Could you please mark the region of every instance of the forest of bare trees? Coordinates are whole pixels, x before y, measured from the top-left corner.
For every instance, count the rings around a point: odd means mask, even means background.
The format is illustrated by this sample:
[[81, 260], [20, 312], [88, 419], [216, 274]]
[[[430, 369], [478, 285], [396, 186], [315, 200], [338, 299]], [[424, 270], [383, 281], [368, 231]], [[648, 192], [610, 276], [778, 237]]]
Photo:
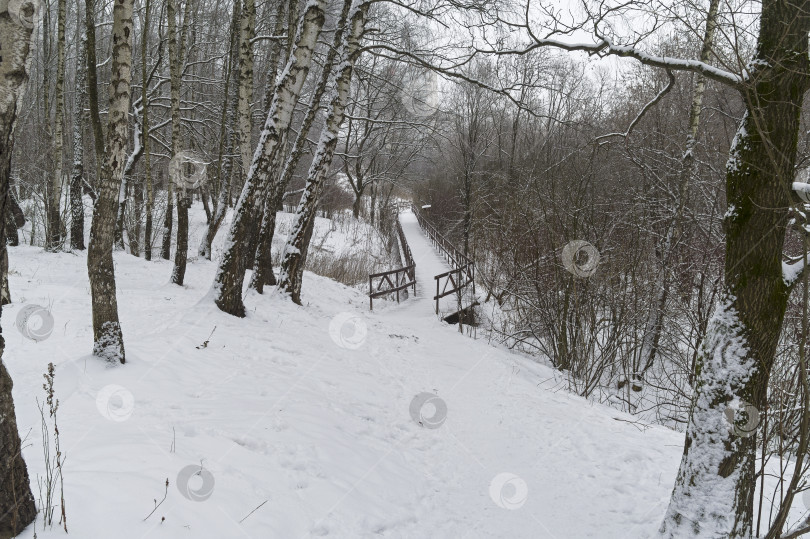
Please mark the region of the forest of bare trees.
[[[392, 242], [391, 208], [398, 202], [412, 203], [477, 266], [479, 337], [553, 366], [561, 388], [685, 434], [683, 455], [667, 509], [660, 514], [660, 537], [797, 537], [810, 531], [810, 515], [797, 520], [789, 511], [810, 487], [810, 374], [807, 367], [808, 303], [807, 254], [810, 130], [804, 97], [810, 86], [810, 1], [709, 2], [496, 2], [323, 0], [269, 2], [192, 0], [0, 0], [0, 231], [4, 305], [16, 300], [7, 280], [18, 245], [86, 257], [93, 355], [113, 366], [126, 363], [130, 339], [116, 278], [117, 257], [137, 257], [158, 264], [171, 286], [186, 287], [189, 268], [207, 259], [217, 267], [212, 281], [199, 294], [200, 304], [244, 319], [247, 297], [272, 294], [306, 307], [305, 268], [334, 277], [351, 286], [363, 285], [373, 267], [325, 268], [311, 252], [316, 215], [342, 215], [377, 228]], [[37, 517], [11, 398], [11, 377], [0, 361], [0, 538], [12, 537]], [[199, 245], [191, 241], [197, 209], [206, 217]], [[286, 237], [278, 238], [277, 213], [293, 213]]]

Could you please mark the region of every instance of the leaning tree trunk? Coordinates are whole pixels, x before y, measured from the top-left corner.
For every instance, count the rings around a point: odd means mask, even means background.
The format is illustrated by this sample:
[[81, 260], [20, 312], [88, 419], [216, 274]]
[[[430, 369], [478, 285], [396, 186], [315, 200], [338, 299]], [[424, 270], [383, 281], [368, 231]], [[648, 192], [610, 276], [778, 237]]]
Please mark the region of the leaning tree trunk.
[[308, 73], [317, 39], [325, 19], [326, 0], [313, 0], [307, 7], [300, 20], [294, 46], [278, 85], [250, 168], [238, 202], [235, 208], [226, 246], [213, 286], [214, 300], [218, 307], [225, 312], [242, 317], [245, 313], [242, 298], [242, 289], [245, 273], [245, 252], [247, 237], [253, 225], [251, 211], [270, 172], [270, 167], [275, 161], [281, 139], [291, 123], [293, 111], [305, 79]]
[[82, 123], [84, 104], [85, 68], [86, 40], [81, 36], [78, 40], [78, 48], [76, 62], [76, 94], [74, 99], [73, 118], [73, 166], [69, 190], [71, 219], [70, 238], [71, 250], [85, 250], [84, 232], [83, 177], [84, 173], [83, 164], [83, 136]]
[[289, 6], [289, 2], [279, 2], [276, 11], [276, 15], [273, 27], [273, 36], [278, 37], [270, 43], [270, 51], [268, 55], [268, 68], [266, 80], [264, 102], [264, 111], [269, 112], [273, 97], [277, 80], [277, 72], [280, 64], [283, 61], [285, 65], [287, 58], [282, 58], [281, 55], [284, 48], [279, 37], [284, 31], [285, 13]]
[[[35, 22], [35, 2], [21, 2], [11, 13], [6, 2], [0, 9], [0, 46], [3, 52], [0, 61], [0, 193], [7, 193], [10, 170], [11, 145], [17, 112], [17, 105], [28, 79], [28, 66], [32, 29]], [[31, 491], [27, 469], [21, 453], [22, 447], [16, 422], [16, 417], [12, 393], [12, 381], [2, 360], [5, 343], [0, 335], [0, 486], [0, 539], [16, 536], [35, 519], [37, 511]], [[5, 238], [4, 226], [6, 213], [5, 200], [0, 200], [0, 238]], [[5, 257], [6, 246], [4, 241], [0, 241], [0, 249]]]
[[88, 270], [92, 300], [94, 343], [93, 354], [112, 363], [125, 363], [124, 345], [118, 314], [113, 257], [113, 249], [117, 203], [117, 198], [124, 170], [126, 153], [130, 96], [132, 49], [131, 45], [133, 0], [118, 0], [114, 3], [112, 37], [112, 68], [109, 92], [108, 122], [106, 152], [91, 227], [88, 251]]
[[[676, 248], [680, 238], [684, 211], [688, 198], [690, 180], [695, 171], [695, 153], [706, 81], [704, 76], [697, 74], [694, 86], [689, 118], [689, 131], [686, 142], [686, 147], [681, 159], [678, 180], [677, 202], [675, 213], [668, 224], [660, 250], [661, 254], [657, 277], [654, 281], [657, 288], [645, 326], [640, 353], [632, 376], [640, 383], [646, 372], [654, 364], [661, 338], [664, 315], [672, 281], [673, 270], [671, 266]], [[703, 40], [700, 61], [706, 64], [710, 64], [719, 4], [719, 0], [710, 0]]]
[[343, 120], [354, 63], [359, 53], [359, 40], [364, 28], [367, 5], [358, 3], [353, 8], [349, 20], [349, 31], [344, 37], [341, 49], [341, 60], [335, 73], [335, 89], [328, 108], [326, 122], [309, 170], [307, 183], [297, 211], [296, 219], [286, 245], [282, 261], [278, 286], [279, 290], [288, 293], [293, 302], [301, 304], [300, 295], [304, 266], [311, 236], [310, 227], [314, 226], [315, 212], [323, 180], [330, 166], [338, 140], [340, 126]]
[[342, 38], [350, 6], [352, 0], [344, 0], [344, 5], [337, 24], [332, 46], [328, 51], [323, 66], [320, 79], [313, 94], [308, 108], [282, 172], [275, 180], [269, 188], [263, 212], [254, 262], [254, 272], [249, 286], [262, 294], [264, 285], [275, 285], [276, 281], [272, 266], [272, 243], [275, 227], [277, 208], [281, 205], [286, 188], [289, 183], [306, 146], [308, 134], [320, 108], [320, 104], [327, 87], [332, 69]]
[[65, 34], [66, 0], [57, 0], [57, 69], [54, 93], [55, 101], [55, 114], [52, 137], [52, 158], [54, 162], [54, 172], [48, 192], [46, 251], [59, 251], [62, 246], [62, 230], [60, 206], [62, 190], [63, 161], [64, 102], [65, 52]]
[[[752, 536], [755, 484], [756, 430], [751, 430], [753, 408], [765, 410], [769, 377], [781, 331], [790, 288], [783, 275], [781, 258], [788, 220], [803, 97], [809, 86], [808, 34], [810, 30], [810, 0], [788, 3], [767, 0], [763, 1], [760, 30], [755, 58], [748, 67], [750, 77], [741, 85], [747, 109], [732, 146], [726, 173], [727, 210], [724, 220], [726, 239], [724, 295], [709, 325], [697, 364], [697, 378], [683, 455], [671, 500], [661, 527], [662, 536], [672, 538], [689, 536], [747, 538]], [[749, 413], [736, 415], [733, 426], [726, 419], [736, 408]]]

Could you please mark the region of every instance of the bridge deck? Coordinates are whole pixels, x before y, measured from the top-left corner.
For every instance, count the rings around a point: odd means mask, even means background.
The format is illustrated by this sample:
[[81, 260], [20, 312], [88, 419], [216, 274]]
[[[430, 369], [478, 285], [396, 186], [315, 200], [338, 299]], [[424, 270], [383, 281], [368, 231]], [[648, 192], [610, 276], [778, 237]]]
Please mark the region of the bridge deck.
[[[422, 231], [413, 212], [409, 210], [398, 215], [407, 241], [411, 249], [416, 266], [417, 296], [420, 300], [420, 304], [427, 300], [425, 307], [435, 313], [435, 302], [433, 298], [436, 294], [436, 283], [434, 276], [448, 271], [452, 269], [439, 254]], [[451, 295], [440, 299], [439, 309], [442, 316], [457, 312], [459, 308], [457, 295]]]

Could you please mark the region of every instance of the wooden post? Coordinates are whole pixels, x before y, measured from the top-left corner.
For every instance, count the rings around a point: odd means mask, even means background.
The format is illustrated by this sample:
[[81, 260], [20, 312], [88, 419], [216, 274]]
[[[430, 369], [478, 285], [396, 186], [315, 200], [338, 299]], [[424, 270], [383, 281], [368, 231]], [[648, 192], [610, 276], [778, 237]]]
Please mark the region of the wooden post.
[[372, 278], [373, 277], [369, 276], [369, 293], [370, 311], [373, 311], [373, 306], [372, 287]]
[[435, 308], [437, 316], [439, 313], [439, 283], [440, 279], [437, 277], [435, 277], [436, 283], [436, 306]]

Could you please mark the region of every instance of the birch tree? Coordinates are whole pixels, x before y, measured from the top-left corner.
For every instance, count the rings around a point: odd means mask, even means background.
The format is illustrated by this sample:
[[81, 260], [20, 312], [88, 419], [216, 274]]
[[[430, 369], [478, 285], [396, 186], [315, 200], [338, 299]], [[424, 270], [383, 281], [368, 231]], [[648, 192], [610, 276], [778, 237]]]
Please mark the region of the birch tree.
[[[695, 83], [689, 117], [689, 131], [687, 135], [685, 150], [681, 158], [678, 180], [677, 200], [674, 214], [668, 224], [661, 247], [660, 267], [655, 281], [658, 285], [652, 307], [648, 316], [642, 343], [641, 351], [634, 375], [639, 382], [643, 380], [644, 374], [654, 363], [663, 329], [663, 320], [671, 283], [673, 253], [679, 239], [685, 207], [688, 199], [690, 178], [695, 174], [695, 160], [694, 153], [696, 148], [703, 100], [706, 84], [706, 78], [698, 74]], [[700, 57], [700, 61], [706, 64], [710, 63], [715, 32], [717, 27], [717, 16], [720, 0], [710, 0]]]
[[[71, 176], [69, 193], [70, 197], [70, 213], [71, 217], [70, 240], [71, 250], [85, 250], [84, 235], [84, 210], [83, 197], [84, 169], [83, 165], [84, 145], [82, 122], [84, 117], [86, 58], [86, 40], [85, 36], [80, 36], [77, 41], [76, 68], [76, 91], [73, 110], [73, 166]], [[80, 27], [77, 23], [77, 34]]]
[[[171, 123], [171, 146], [172, 160], [177, 160], [180, 149], [181, 122], [180, 113], [180, 69], [181, 55], [178, 49], [177, 14], [177, 0], [167, 0], [169, 64], [171, 85], [170, 93]], [[170, 166], [169, 175], [169, 184], [176, 188], [178, 218], [176, 250], [171, 282], [182, 286], [185, 273], [187, 253], [188, 225], [188, 210], [191, 203], [189, 194], [181, 177], [184, 163], [174, 163], [181, 166]], [[184, 18], [183, 25], [188, 25], [188, 19]], [[190, 0], [186, 0], [186, 6], [190, 5]]]
[[109, 98], [106, 152], [103, 163], [97, 198], [94, 208], [88, 251], [88, 269], [92, 301], [94, 343], [93, 354], [111, 363], [125, 363], [125, 355], [123, 339], [118, 313], [113, 257], [113, 250], [117, 204], [117, 199], [124, 171], [128, 130], [128, 115], [131, 93], [132, 31], [133, 0], [116, 0], [113, 11], [112, 44], [112, 72], [109, 88]]
[[272, 266], [272, 242], [274, 235], [277, 209], [281, 204], [286, 190], [308, 142], [308, 135], [321, 106], [321, 102], [328, 85], [334, 62], [339, 49], [352, 0], [344, 0], [343, 7], [336, 26], [332, 45], [327, 52], [320, 78], [316, 86], [290, 152], [283, 166], [283, 170], [270, 185], [262, 214], [259, 234], [250, 287], [262, 294], [264, 285], [277, 285]]
[[[31, 37], [36, 18], [37, 3], [32, 1], [10, 4], [5, 0], [0, 0], [0, 97], [0, 193], [7, 194], [10, 171], [12, 142], [20, 98], [28, 81]], [[22, 447], [16, 421], [16, 416], [12, 394], [12, 380], [2, 359], [6, 341], [0, 335], [0, 485], [0, 537], [16, 536], [35, 519], [37, 511], [30, 487], [28, 472], [21, 453]], [[0, 249], [6, 257], [6, 246], [4, 230], [6, 219], [0, 220]], [[0, 202], [0, 215], [6, 216], [6, 196]]]
[[243, 0], [242, 4], [240, 28], [239, 57], [238, 111], [239, 133], [240, 164], [245, 175], [251, 164], [251, 136], [252, 132], [251, 111], [253, 96], [253, 66], [254, 62], [252, 41], [255, 36], [255, 23], [256, 9], [254, 0]]
[[354, 64], [360, 52], [359, 41], [364, 29], [368, 4], [361, 1], [353, 6], [348, 21], [349, 31], [345, 33], [341, 47], [340, 61], [334, 72], [334, 87], [327, 110], [326, 122], [307, 175], [307, 183], [296, 213], [294, 224], [285, 246], [278, 285], [280, 291], [289, 295], [293, 302], [300, 304], [300, 293], [304, 267], [315, 218], [315, 211], [324, 178], [330, 167], [338, 140], [340, 126], [343, 120]]
[[282, 139], [290, 125], [293, 111], [305, 79], [309, 71], [317, 39], [325, 20], [326, 0], [310, 0], [300, 18], [294, 44], [286, 66], [279, 79], [266, 121], [261, 133], [246, 180], [235, 209], [226, 244], [226, 248], [216, 274], [212, 290], [215, 303], [223, 311], [242, 318], [245, 314], [242, 292], [246, 267], [246, 252], [248, 236], [254, 224], [251, 209], [255, 207], [257, 197], [261, 194]]

